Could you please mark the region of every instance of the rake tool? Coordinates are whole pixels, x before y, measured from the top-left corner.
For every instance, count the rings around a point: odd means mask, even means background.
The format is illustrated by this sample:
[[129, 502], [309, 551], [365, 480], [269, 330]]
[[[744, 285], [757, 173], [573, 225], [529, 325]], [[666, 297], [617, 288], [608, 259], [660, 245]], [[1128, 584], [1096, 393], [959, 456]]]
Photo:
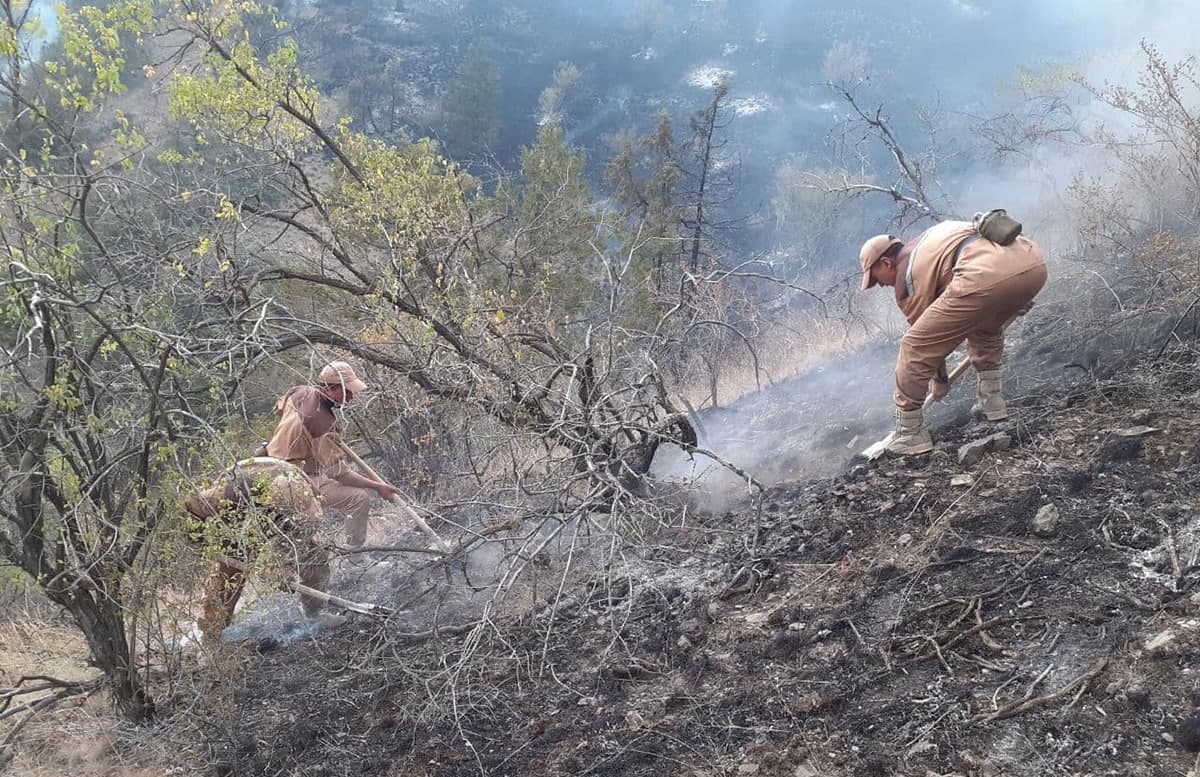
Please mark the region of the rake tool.
[[[327, 604], [346, 611], [377, 617], [386, 617], [396, 612], [391, 608], [381, 605], [353, 601], [324, 592], [310, 587], [293, 580], [283, 579], [281, 583], [283, 587], [293, 592], [314, 598]], [[252, 573], [252, 568], [246, 562], [224, 555], [218, 555], [214, 557], [221, 563], [245, 574]]]
[[[388, 499], [394, 504], [399, 505], [416, 524], [420, 530], [428, 536], [434, 542], [437, 549], [444, 552], [449, 546], [405, 500], [398, 495], [394, 494]], [[386, 483], [369, 465], [342, 441], [338, 440], [338, 446], [366, 475], [379, 482]]]

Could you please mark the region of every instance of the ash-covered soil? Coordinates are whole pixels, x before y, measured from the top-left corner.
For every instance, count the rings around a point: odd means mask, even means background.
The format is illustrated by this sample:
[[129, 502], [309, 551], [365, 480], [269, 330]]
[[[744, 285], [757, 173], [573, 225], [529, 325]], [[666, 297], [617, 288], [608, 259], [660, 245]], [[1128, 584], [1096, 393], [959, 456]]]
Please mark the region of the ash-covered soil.
[[[226, 678], [192, 714], [206, 721], [207, 757], [214, 773], [324, 775], [902, 775], [1187, 774], [1200, 743], [1200, 567], [1200, 364], [1193, 355], [1167, 355], [1103, 380], [1081, 380], [1021, 397], [1010, 421], [996, 425], [952, 419], [938, 431], [939, 449], [913, 460], [854, 463], [832, 479], [772, 487], [761, 501], [654, 533], [641, 551], [574, 578], [559, 596], [560, 560], [552, 563], [516, 618], [497, 612], [479, 632], [428, 634], [430, 624], [382, 625], [360, 618], [324, 633], [257, 654], [246, 641], [243, 674]], [[1009, 440], [974, 464], [958, 463], [959, 446], [1001, 431]]]

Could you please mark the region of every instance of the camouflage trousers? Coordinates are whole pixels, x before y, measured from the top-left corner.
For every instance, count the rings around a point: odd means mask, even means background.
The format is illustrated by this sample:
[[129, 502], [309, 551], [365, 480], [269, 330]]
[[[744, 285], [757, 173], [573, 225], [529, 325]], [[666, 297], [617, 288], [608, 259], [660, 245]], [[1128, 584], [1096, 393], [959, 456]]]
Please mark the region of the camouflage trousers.
[[[322, 513], [319, 500], [310, 482], [297, 466], [277, 459], [261, 457], [238, 462], [221, 481], [194, 494], [184, 505], [194, 518], [204, 522], [204, 536], [220, 555], [248, 566], [267, 553], [283, 581], [294, 581], [320, 591], [326, 587], [330, 574], [328, 552], [317, 540], [316, 531]], [[206, 641], [218, 640], [222, 631], [230, 624], [246, 582], [246, 572], [219, 558], [204, 587], [203, 612], [197, 623]], [[324, 606], [324, 601], [310, 595], [300, 594], [303, 611], [309, 617], [315, 616]]]

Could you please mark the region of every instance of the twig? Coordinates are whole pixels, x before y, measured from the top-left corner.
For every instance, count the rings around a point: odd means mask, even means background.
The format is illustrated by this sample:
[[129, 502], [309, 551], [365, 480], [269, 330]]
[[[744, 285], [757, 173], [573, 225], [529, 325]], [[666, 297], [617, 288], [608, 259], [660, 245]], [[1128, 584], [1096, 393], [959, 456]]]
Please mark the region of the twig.
[[993, 712], [998, 711], [1000, 707], [997, 699], [999, 694], [1003, 689], [1016, 680], [1016, 674], [1014, 673], [1010, 678], [996, 688], [991, 698], [991, 701]]
[[845, 621], [848, 625], [855, 636], [858, 642], [864, 651], [868, 653], [870, 652], [867, 644], [852, 620], [847, 618]]
[[1033, 698], [1029, 698], [1006, 706], [990, 714], [973, 718], [971, 722], [981, 722], [985, 723], [1008, 718], [1021, 714], [1034, 708], [1057, 700], [1071, 694], [1079, 687], [1089, 682], [1100, 674], [1106, 668], [1109, 658], [1105, 657], [1099, 660], [1086, 672], [1077, 677], [1058, 691]]
[[1198, 295], [1181, 315], [1176, 322], [1166, 337], [1155, 358], [1161, 358], [1166, 349], [1181, 323], [1200, 301], [1200, 295]]
[[1173, 532], [1169, 525], [1163, 520], [1159, 518], [1158, 523], [1164, 535], [1164, 541], [1166, 545], [1171, 563], [1176, 583], [1176, 588], [1183, 575], [1182, 568], [1180, 562]]
[[428, 547], [417, 547], [397, 545], [376, 545], [346, 546], [330, 543], [327, 547], [338, 555], [348, 555], [352, 554], [381, 552], [394, 553], [411, 553], [441, 556], [446, 555], [443, 551]]
[[1130, 594], [1127, 594], [1119, 590], [1111, 589], [1094, 582], [1088, 582], [1085, 584], [1092, 588], [1119, 598], [1139, 609], [1149, 612], [1158, 612], [1161, 608], [1154, 604], [1142, 600]]
[[[27, 690], [44, 690], [50, 687], [56, 687], [55, 692], [7, 710], [1, 715], [0, 719], [11, 717], [24, 712], [26, 716], [12, 725], [0, 743], [0, 767], [4, 766], [13, 756], [12, 745], [20, 731], [41, 712], [66, 699], [83, 694], [89, 697], [103, 686], [103, 681], [99, 679], [76, 683], [70, 683], [49, 678], [44, 678], [52, 681], [54, 685], [41, 685]], [[8, 701], [26, 691], [19, 686], [29, 677], [22, 677], [13, 689], [4, 689]]]
[[1034, 680], [1030, 685], [1025, 693], [1024, 700], [1031, 700], [1036, 689], [1053, 669], [1053, 665], [1051, 664], [1046, 667]]

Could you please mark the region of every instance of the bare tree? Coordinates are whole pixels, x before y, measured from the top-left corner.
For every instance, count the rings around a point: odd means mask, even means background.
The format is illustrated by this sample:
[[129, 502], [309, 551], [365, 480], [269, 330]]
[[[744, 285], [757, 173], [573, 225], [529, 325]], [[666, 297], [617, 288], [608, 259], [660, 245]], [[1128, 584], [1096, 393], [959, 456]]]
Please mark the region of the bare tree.
[[[840, 167], [845, 170], [862, 170], [858, 180], [853, 180], [846, 172], [840, 182], [830, 181], [818, 183], [827, 191], [851, 195], [880, 194], [890, 197], [899, 209], [897, 218], [902, 224], [924, 219], [939, 220], [944, 217], [944, 208], [938, 203], [943, 200], [937, 180], [938, 152], [932, 149], [917, 155], [910, 154], [895, 132], [882, 106], [872, 109], [865, 108], [852, 89], [844, 84], [829, 83], [830, 87], [845, 101], [852, 111], [851, 123], [846, 126], [835, 144], [838, 152], [843, 158]], [[877, 170], [877, 165], [872, 162], [872, 149], [862, 144], [867, 137], [873, 138], [891, 160], [893, 167], [889, 170]], [[869, 178], [890, 179], [892, 183], [877, 183], [864, 179]], [[925, 117], [926, 125], [931, 122]]]

